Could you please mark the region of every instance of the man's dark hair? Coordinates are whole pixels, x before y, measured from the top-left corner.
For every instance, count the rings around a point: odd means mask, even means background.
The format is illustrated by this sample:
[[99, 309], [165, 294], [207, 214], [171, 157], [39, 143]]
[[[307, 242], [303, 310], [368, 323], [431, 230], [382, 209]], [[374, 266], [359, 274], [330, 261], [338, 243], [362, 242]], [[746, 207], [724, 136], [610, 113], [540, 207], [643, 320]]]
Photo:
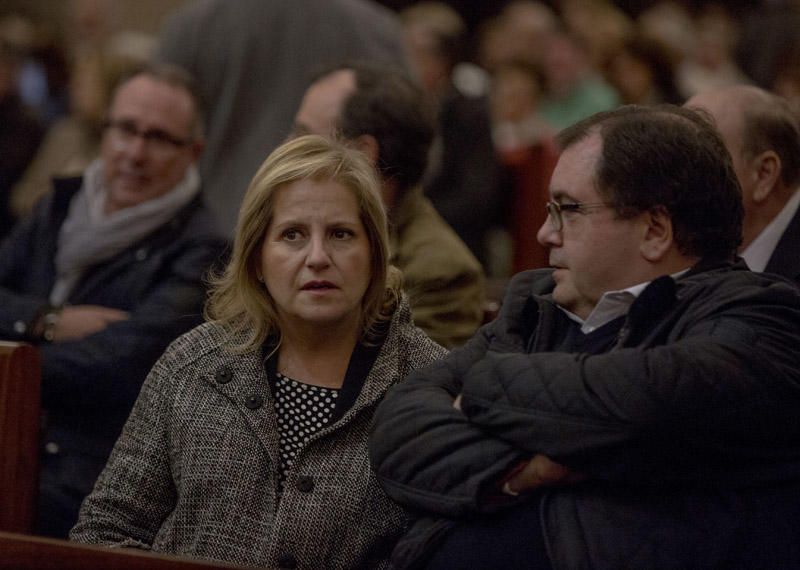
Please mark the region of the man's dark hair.
[[630, 105], [594, 115], [562, 131], [557, 138], [562, 149], [566, 149], [596, 132], [600, 134], [603, 144], [594, 175], [598, 193], [616, 209], [619, 216], [630, 217], [645, 211], [666, 210], [672, 221], [675, 240], [681, 253], [709, 260], [725, 260], [733, 257], [741, 241], [743, 209], [741, 191], [730, 157], [722, 140], [705, 113], [671, 105], [645, 106]]
[[759, 90], [759, 96], [748, 98], [743, 110], [742, 133], [742, 154], [746, 157], [751, 158], [771, 149], [779, 156], [781, 163], [781, 180], [790, 189], [800, 184], [800, 125], [789, 103], [784, 99], [768, 92]]
[[378, 168], [383, 179], [395, 179], [401, 195], [420, 181], [426, 169], [429, 149], [433, 138], [434, 130], [430, 105], [421, 89], [404, 73], [399, 70], [358, 63], [341, 65], [337, 69], [329, 70], [326, 74], [339, 70], [351, 70], [355, 73], [356, 89], [344, 103], [336, 126], [338, 134], [351, 141], [362, 135], [372, 135], [379, 145]]

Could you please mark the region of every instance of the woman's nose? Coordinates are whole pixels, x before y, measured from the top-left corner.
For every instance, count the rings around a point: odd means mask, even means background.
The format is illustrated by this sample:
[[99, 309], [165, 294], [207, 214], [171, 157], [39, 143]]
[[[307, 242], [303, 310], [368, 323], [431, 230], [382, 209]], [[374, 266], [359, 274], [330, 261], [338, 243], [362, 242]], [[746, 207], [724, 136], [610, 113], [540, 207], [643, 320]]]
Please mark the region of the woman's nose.
[[312, 237], [309, 243], [309, 247], [307, 255], [307, 265], [314, 268], [323, 267], [330, 264], [330, 256], [328, 250], [328, 243], [321, 237]]

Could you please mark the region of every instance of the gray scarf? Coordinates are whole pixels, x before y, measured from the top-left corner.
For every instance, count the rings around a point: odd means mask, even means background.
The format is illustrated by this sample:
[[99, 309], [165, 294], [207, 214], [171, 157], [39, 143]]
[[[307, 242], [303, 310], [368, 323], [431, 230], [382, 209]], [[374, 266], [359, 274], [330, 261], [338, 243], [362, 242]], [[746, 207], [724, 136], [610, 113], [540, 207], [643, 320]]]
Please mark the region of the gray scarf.
[[200, 179], [195, 166], [191, 166], [182, 180], [172, 190], [157, 198], [108, 214], [104, 212], [106, 196], [102, 160], [96, 159], [85, 171], [82, 187], [71, 202], [67, 217], [60, 230], [55, 261], [57, 276], [50, 294], [50, 304], [55, 305], [63, 304], [87, 269], [99, 263], [110, 259], [139, 241], [171, 219], [199, 193]]

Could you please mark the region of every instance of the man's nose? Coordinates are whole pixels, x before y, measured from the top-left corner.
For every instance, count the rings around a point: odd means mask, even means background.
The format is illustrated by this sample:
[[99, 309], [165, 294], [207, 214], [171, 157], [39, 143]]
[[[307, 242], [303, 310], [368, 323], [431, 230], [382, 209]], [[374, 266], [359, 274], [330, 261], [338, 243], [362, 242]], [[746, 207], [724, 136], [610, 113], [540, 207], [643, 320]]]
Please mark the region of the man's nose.
[[549, 247], [557, 246], [561, 245], [562, 237], [561, 231], [557, 230], [551, 216], [549, 214], [537, 232], [537, 240], [542, 246]]
[[144, 159], [149, 151], [148, 146], [148, 141], [143, 137], [138, 135], [130, 138], [124, 148], [125, 155], [129, 158], [139, 161]]

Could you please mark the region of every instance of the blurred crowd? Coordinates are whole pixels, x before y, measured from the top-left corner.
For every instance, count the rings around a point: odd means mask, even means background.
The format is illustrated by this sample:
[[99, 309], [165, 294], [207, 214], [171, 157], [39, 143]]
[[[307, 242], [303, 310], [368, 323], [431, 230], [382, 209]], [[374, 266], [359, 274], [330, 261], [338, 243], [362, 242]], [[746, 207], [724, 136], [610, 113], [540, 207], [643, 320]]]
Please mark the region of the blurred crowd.
[[[549, 2], [518, 0], [498, 6], [498, 13], [470, 29], [455, 8], [443, 2], [416, 2], [400, 11], [410, 65], [438, 112], [438, 135], [432, 149], [424, 185], [427, 195], [493, 277], [507, 277], [512, 271], [543, 263], [518, 243], [537, 223], [519, 227], [520, 162], [531, 148], [543, 148], [552, 155], [552, 137], [557, 131], [593, 113], [622, 104], [680, 103], [705, 89], [749, 82], [781, 95], [800, 109], [800, 3], [765, 1], [748, 9], [729, 10], [723, 2], [658, 1], [633, 14], [608, 0], [564, 0]], [[56, 25], [31, 13], [0, 11], [0, 235], [5, 235], [48, 189], [51, 176], [80, 173], [96, 156], [111, 88], [124, 73], [153, 57], [158, 48], [158, 35], [127, 29], [110, 1], [70, 0], [63, 21]]]

